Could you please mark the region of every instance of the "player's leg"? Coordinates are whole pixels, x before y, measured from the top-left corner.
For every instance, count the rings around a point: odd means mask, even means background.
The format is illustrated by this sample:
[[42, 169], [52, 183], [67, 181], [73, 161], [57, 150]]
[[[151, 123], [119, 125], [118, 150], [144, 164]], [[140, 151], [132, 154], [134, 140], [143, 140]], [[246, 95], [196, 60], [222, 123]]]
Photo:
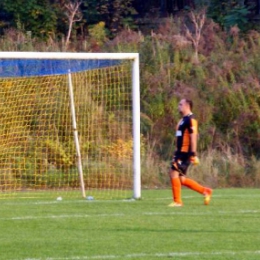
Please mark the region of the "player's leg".
[[205, 191], [205, 187], [204, 187], [195, 181], [191, 179], [186, 177], [187, 176], [181, 176], [180, 178], [181, 184], [201, 194], [203, 194]]
[[207, 205], [209, 204], [211, 199], [212, 193], [212, 189], [205, 187], [201, 185], [197, 182], [191, 179], [186, 177], [187, 176], [181, 176], [180, 178], [181, 184], [203, 195], [204, 197], [204, 204]]
[[209, 204], [211, 199], [212, 193], [212, 189], [205, 187], [201, 185], [197, 182], [189, 178], [187, 178], [187, 172], [190, 165], [190, 161], [188, 157], [186, 160], [182, 161], [182, 163], [178, 166], [180, 171], [183, 174], [180, 174], [180, 178], [181, 184], [203, 195], [204, 197], [204, 204], [207, 205]]
[[172, 189], [173, 203], [172, 203], [168, 206], [182, 206], [181, 191], [181, 184], [179, 176], [179, 172], [171, 169], [170, 172], [170, 177]]
[[170, 176], [172, 190], [173, 202], [170, 204], [168, 205], [171, 207], [175, 207], [182, 206], [181, 191], [181, 184], [179, 176], [179, 171], [178, 173], [177, 169], [171, 168], [169, 172], [169, 176]]

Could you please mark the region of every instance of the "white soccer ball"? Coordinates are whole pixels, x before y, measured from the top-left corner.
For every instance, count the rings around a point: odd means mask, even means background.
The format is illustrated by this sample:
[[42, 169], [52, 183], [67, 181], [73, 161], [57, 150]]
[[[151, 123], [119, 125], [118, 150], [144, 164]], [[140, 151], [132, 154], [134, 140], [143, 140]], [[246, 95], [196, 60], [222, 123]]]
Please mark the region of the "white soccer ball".
[[62, 201], [62, 197], [57, 197], [57, 201]]
[[86, 199], [89, 200], [94, 200], [94, 197], [90, 196], [87, 196]]

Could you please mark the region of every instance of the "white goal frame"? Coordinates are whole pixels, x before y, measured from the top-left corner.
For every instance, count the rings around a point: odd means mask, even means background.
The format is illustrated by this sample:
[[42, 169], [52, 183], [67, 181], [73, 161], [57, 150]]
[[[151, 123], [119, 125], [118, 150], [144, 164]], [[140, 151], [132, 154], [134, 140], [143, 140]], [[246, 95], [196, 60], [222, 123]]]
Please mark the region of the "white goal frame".
[[[133, 124], [133, 198], [137, 199], [141, 198], [141, 172], [140, 133], [140, 82], [139, 53], [79, 53], [57, 52], [0, 52], [0, 59], [43, 59], [64, 60], [68, 59], [89, 60], [132, 60], [132, 102]], [[76, 121], [73, 120], [74, 137], [76, 146], [78, 159], [79, 175], [83, 175], [82, 174], [81, 170], [80, 154], [80, 150], [78, 150], [77, 137]], [[84, 184], [81, 176], [81, 183], [82, 195], [85, 196]], [[73, 111], [73, 93], [70, 93], [71, 97], [71, 107], [72, 113]], [[69, 85], [71, 85], [70, 80], [70, 72], [69, 75]]]

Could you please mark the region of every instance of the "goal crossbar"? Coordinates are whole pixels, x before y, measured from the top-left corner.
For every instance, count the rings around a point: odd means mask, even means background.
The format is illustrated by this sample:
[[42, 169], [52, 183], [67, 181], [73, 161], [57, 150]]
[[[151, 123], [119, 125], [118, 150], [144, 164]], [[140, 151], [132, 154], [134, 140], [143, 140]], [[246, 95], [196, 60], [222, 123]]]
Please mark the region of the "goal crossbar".
[[119, 60], [128, 59], [135, 60], [139, 62], [139, 54], [137, 53], [71, 53], [65, 52], [67, 53], [57, 52], [0, 52], [0, 59], [7, 59], [5, 58], [12, 59], [80, 59], [84, 60], [88, 59], [93, 60], [98, 59], [96, 60], [105, 59], [110, 60], [114, 60], [121, 59]]

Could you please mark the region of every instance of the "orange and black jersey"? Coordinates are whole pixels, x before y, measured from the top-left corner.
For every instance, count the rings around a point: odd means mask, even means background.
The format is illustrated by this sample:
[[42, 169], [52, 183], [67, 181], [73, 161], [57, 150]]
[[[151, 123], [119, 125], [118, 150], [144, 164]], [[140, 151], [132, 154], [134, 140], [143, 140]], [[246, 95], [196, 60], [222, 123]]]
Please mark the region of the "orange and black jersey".
[[196, 119], [195, 119], [193, 114], [192, 113], [188, 115], [183, 117], [179, 122], [176, 129], [177, 146], [177, 150], [176, 153], [179, 154], [188, 154], [190, 151], [191, 153], [191, 141], [190, 134], [195, 133], [193, 134], [197, 134], [198, 132], [198, 124]]

